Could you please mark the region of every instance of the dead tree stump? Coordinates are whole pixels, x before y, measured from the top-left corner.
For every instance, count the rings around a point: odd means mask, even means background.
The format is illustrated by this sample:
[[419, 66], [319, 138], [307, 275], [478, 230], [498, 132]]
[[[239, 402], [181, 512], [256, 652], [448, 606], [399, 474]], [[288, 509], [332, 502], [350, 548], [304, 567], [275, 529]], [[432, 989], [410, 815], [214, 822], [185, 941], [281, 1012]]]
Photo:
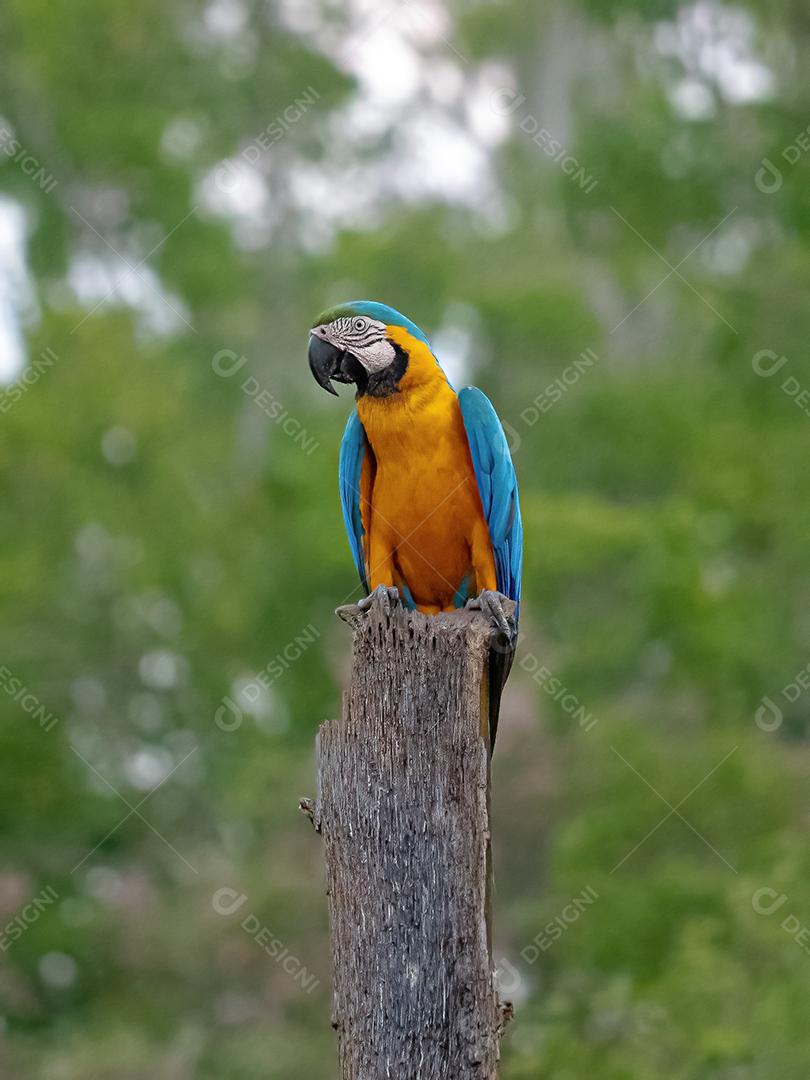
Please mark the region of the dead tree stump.
[[342, 1080], [490, 1080], [495, 1079], [499, 1037], [505, 1016], [494, 987], [489, 935], [491, 886], [487, 688], [489, 624], [480, 613], [460, 612], [430, 617], [375, 602], [369, 612], [349, 607], [339, 612], [353, 628], [353, 663], [341, 719], [324, 723], [318, 737], [318, 798], [310, 813], [324, 838], [334, 973], [334, 1013]]

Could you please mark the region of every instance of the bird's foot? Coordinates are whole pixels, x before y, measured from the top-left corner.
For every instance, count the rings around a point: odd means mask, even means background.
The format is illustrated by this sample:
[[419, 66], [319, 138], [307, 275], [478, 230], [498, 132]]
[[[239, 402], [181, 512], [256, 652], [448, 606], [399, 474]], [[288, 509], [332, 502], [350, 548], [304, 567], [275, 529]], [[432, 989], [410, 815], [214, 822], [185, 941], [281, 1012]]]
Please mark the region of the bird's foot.
[[506, 613], [504, 602], [509, 599], [499, 592], [484, 589], [478, 596], [467, 601], [465, 608], [469, 610], [480, 610], [489, 618], [492, 625], [493, 637], [493, 645], [500, 645], [507, 650], [511, 650], [514, 646], [517, 630], [514, 618]]
[[400, 597], [399, 590], [395, 587], [386, 586], [381, 584], [376, 587], [368, 596], [360, 600], [357, 606], [362, 610], [370, 610], [373, 606], [378, 605], [386, 614], [390, 614], [393, 607], [397, 605], [400, 601]]
[[344, 617], [343, 613], [350, 613], [357, 610], [370, 611], [374, 606], [378, 606], [383, 613], [390, 616], [394, 607], [402, 601], [397, 587], [390, 587], [380, 584], [370, 594], [362, 599], [356, 605], [337, 608], [337, 615]]

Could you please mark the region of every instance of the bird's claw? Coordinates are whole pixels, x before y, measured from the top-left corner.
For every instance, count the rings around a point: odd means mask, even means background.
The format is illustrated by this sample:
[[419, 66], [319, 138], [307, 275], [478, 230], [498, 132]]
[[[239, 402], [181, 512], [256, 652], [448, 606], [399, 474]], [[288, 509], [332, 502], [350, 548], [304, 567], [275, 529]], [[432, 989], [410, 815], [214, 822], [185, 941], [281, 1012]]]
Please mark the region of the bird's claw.
[[374, 589], [369, 595], [358, 602], [357, 607], [361, 610], [370, 610], [375, 604], [379, 605], [381, 609], [386, 615], [390, 615], [393, 609], [400, 601], [399, 590], [395, 587], [389, 587], [381, 584]]
[[514, 619], [506, 614], [504, 607], [504, 602], [507, 598], [498, 592], [490, 590], [483, 590], [478, 597], [469, 599], [464, 607], [468, 610], [480, 610], [490, 619], [493, 629], [493, 637], [511, 649], [514, 644], [516, 633], [516, 628]]
[[371, 610], [375, 605], [379, 607], [385, 615], [390, 616], [394, 607], [400, 602], [399, 592], [397, 588], [379, 585], [371, 593], [354, 604], [344, 605], [337, 608], [336, 613], [342, 620], [351, 623], [358, 611], [366, 612]]

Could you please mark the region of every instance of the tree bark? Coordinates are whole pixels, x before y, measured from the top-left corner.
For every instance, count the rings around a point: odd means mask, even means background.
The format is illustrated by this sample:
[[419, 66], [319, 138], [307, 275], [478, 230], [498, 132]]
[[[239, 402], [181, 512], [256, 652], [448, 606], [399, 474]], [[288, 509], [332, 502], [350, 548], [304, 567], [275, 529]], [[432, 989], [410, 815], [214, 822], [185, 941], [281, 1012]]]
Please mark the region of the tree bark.
[[489, 624], [480, 613], [458, 612], [429, 617], [375, 601], [369, 612], [347, 607], [339, 612], [353, 628], [353, 663], [341, 719], [324, 723], [318, 737], [318, 794], [313, 821], [324, 837], [334, 974], [334, 1013], [342, 1080], [489, 1080], [495, 1078], [499, 1036], [507, 1010], [500, 1007], [493, 981], [490, 938], [491, 883], [487, 687]]

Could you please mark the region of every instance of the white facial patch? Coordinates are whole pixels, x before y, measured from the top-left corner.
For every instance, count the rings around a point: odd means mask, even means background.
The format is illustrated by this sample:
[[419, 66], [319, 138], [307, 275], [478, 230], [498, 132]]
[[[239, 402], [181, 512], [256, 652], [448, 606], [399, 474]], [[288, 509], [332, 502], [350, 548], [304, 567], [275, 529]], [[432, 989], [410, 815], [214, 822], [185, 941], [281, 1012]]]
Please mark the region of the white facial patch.
[[339, 318], [322, 328], [325, 339], [338, 348], [343, 349], [356, 356], [366, 370], [371, 374], [381, 371], [393, 361], [396, 355], [394, 347], [386, 338], [386, 327], [384, 323], [363, 316]]
[[368, 372], [372, 374], [386, 368], [394, 359], [396, 354], [394, 347], [390, 342], [384, 339], [364, 347], [361, 351], [354, 350], [359, 359]]

